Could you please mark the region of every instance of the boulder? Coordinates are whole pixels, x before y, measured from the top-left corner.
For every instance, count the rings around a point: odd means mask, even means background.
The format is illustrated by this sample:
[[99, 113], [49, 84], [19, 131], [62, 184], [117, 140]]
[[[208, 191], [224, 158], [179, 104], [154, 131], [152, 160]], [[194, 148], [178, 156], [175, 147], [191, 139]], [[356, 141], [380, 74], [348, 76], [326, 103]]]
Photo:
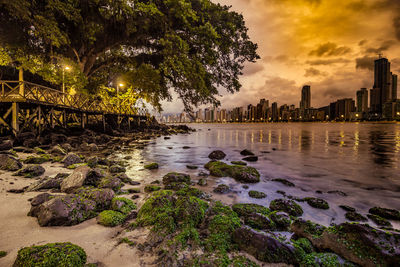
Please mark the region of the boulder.
[[75, 154], [73, 153], [68, 153], [62, 160], [61, 162], [64, 164], [64, 167], [67, 167], [71, 165], [81, 163], [83, 162], [81, 158]]
[[42, 166], [38, 165], [30, 165], [24, 167], [16, 173], [16, 175], [23, 176], [27, 178], [31, 178], [41, 176], [43, 173], [44, 175], [45, 170]]
[[267, 216], [263, 214], [257, 213], [252, 213], [249, 215], [244, 217], [244, 223], [249, 226], [255, 229], [262, 230], [275, 230], [275, 225], [273, 221]]
[[51, 155], [46, 154], [42, 154], [39, 156], [28, 156], [24, 161], [25, 164], [41, 164], [47, 162], [52, 161], [53, 157], [52, 159]]
[[260, 175], [256, 169], [252, 167], [236, 165], [229, 165], [223, 162], [217, 161], [209, 161], [204, 167], [209, 170], [211, 175], [218, 177], [231, 177], [240, 182], [245, 183], [256, 183], [260, 181]]
[[301, 216], [303, 213], [301, 206], [300, 206], [292, 200], [282, 199], [277, 199], [272, 201], [271, 202], [269, 208], [274, 211], [283, 211], [287, 213], [292, 216]]
[[62, 173], [58, 174], [54, 177], [45, 177], [31, 184], [25, 191], [29, 192], [33, 191], [37, 191], [45, 189], [60, 189], [61, 187], [61, 183], [63, 180], [65, 178], [69, 176], [70, 175], [65, 173]]
[[291, 220], [290, 216], [286, 213], [285, 212], [281, 212], [273, 211], [269, 216], [269, 217], [274, 223], [277, 230], [284, 231], [288, 231], [291, 224]]
[[295, 184], [285, 179], [281, 178], [274, 178], [276, 179], [272, 179], [272, 181], [281, 183], [289, 187], [294, 187], [295, 185]]
[[102, 178], [99, 183], [98, 186], [100, 188], [108, 188], [113, 190], [117, 192], [120, 190], [123, 185], [122, 181], [119, 178], [115, 177], [105, 176], [107, 177]]
[[72, 174], [71, 174], [67, 177], [61, 182], [61, 191], [63, 192], [70, 193], [74, 191], [76, 189], [81, 187], [86, 184], [85, 183], [88, 174], [90, 170], [91, 169], [87, 166], [82, 166], [75, 169]]
[[217, 193], [222, 194], [228, 193], [230, 190], [229, 186], [224, 184], [220, 184], [215, 188], [214, 187], [213, 192]]
[[37, 211], [33, 214], [38, 220], [39, 226], [66, 226], [75, 225], [80, 223], [88, 219], [92, 218], [96, 216], [96, 205], [95, 201], [87, 199], [75, 194], [63, 196], [58, 196], [51, 199], [47, 201], [40, 205]]
[[245, 149], [241, 151], [240, 154], [244, 156], [254, 156], [255, 155], [252, 151]]
[[348, 219], [350, 221], [368, 221], [368, 219], [362, 215], [356, 212], [352, 212], [350, 211], [345, 214], [346, 219]]
[[234, 242], [238, 244], [239, 249], [243, 250], [253, 256], [257, 259], [264, 262], [273, 263], [284, 263], [296, 265], [298, 264], [298, 260], [297, 260], [294, 247], [288, 244], [281, 242], [273, 235], [262, 232], [258, 232], [246, 226], [243, 226], [235, 230], [233, 234], [233, 238]]
[[265, 198], [268, 196], [265, 193], [253, 190], [250, 190], [248, 193], [248, 195], [252, 198], [260, 199]]
[[256, 156], [249, 156], [242, 159], [245, 161], [253, 162], [258, 161], [258, 157]]
[[208, 155], [208, 159], [209, 158], [213, 160], [221, 160], [225, 158], [226, 156], [226, 155], [223, 151], [219, 150], [216, 150], [212, 152]]
[[393, 209], [384, 208], [378, 207], [374, 207], [370, 209], [369, 208], [369, 213], [374, 214], [372, 215], [377, 215], [385, 219], [393, 220], [397, 220], [400, 221], [400, 211]]
[[0, 144], [0, 151], [5, 151], [9, 150], [13, 148], [13, 141], [11, 140], [5, 140], [6, 141], [2, 141]]
[[328, 202], [322, 199], [318, 198], [309, 197], [304, 199], [304, 200], [312, 207], [320, 209], [329, 209], [329, 205]]
[[16, 171], [22, 168], [22, 163], [18, 160], [12, 156], [5, 154], [0, 154], [0, 170], [12, 171]]
[[176, 189], [184, 187], [188, 185], [190, 185], [191, 181], [190, 175], [183, 173], [173, 172], [171, 172], [163, 176], [162, 182], [167, 189]]
[[50, 150], [49, 153], [53, 155], [60, 156], [64, 156], [68, 153], [59, 145], [55, 145], [57, 146], [53, 146]]
[[87, 256], [84, 250], [80, 247], [71, 243], [67, 242], [68, 243], [50, 243], [45, 245], [37, 246], [25, 247], [19, 250], [17, 257], [13, 265], [15, 267], [38, 266], [68, 266], [81, 267], [85, 266], [86, 262]]
[[118, 165], [111, 165], [109, 169], [110, 173], [122, 173], [126, 172], [126, 168], [122, 166]]
[[86, 178], [83, 185], [86, 185], [97, 186], [100, 182], [102, 178], [106, 177], [106, 172], [102, 169], [98, 168], [94, 168], [89, 170], [86, 176]]
[[114, 191], [112, 189], [108, 188], [104, 188], [98, 189], [100, 188], [87, 187], [83, 187], [76, 190], [75, 194], [90, 200], [94, 201], [96, 204], [96, 210], [101, 211], [99, 210], [109, 209], [111, 205], [111, 202], [115, 195]]

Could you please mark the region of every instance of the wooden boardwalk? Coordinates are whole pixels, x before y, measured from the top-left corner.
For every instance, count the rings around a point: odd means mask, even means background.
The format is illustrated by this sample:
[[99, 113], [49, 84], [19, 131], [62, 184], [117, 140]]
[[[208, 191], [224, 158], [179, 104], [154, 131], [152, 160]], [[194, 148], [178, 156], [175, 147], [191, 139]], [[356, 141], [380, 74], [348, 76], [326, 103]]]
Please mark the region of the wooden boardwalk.
[[132, 123], [136, 125], [149, 117], [143, 109], [139, 109], [126, 102], [117, 103], [113, 103], [113, 99], [103, 99], [97, 96], [92, 96], [81, 94], [76, 94], [72, 95], [47, 87], [25, 81], [0, 81], [1, 90], [0, 95], [0, 126], [3, 132], [10, 131], [15, 135], [27, 128], [32, 129], [40, 133], [45, 127], [49, 127], [53, 128], [56, 126], [66, 127], [70, 123], [79, 123], [83, 129], [89, 122], [102, 123], [105, 131], [107, 121], [109, 124], [115, 124], [119, 127], [123, 125], [130, 128]]

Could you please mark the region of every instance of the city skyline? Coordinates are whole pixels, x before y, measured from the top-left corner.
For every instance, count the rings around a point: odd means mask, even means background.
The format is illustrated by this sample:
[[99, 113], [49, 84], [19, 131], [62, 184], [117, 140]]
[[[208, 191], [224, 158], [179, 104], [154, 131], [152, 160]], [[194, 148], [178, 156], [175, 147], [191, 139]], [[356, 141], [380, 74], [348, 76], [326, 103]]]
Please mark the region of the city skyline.
[[[230, 108], [237, 106], [243, 106], [248, 102], [255, 102], [267, 94], [270, 101], [293, 103], [297, 106], [299, 102], [298, 93], [304, 84], [310, 84], [313, 89], [313, 106], [320, 106], [339, 98], [354, 97], [354, 91], [363, 88], [370, 88], [373, 82], [374, 60], [380, 52], [384, 57], [391, 58], [393, 72], [400, 73], [400, 27], [397, 18], [399, 13], [400, 2], [384, 0], [342, 0], [336, 1], [318, 0], [217, 0], [222, 4], [231, 5], [233, 10], [243, 14], [249, 29], [250, 36], [258, 45], [261, 59], [254, 64], [248, 63], [243, 70], [244, 74], [240, 79], [242, 86], [241, 91], [232, 95], [220, 90], [222, 97], [219, 98], [223, 107]], [[163, 105], [165, 112], [180, 112], [182, 108], [178, 100]]]
[[169, 115], [161, 116], [161, 120], [167, 122], [258, 122], [299, 121], [320, 121], [343, 120], [380, 120], [384, 119], [389, 120], [400, 120], [400, 102], [397, 91], [398, 86], [397, 82], [398, 78], [397, 74], [391, 71], [391, 62], [380, 55], [374, 62], [373, 85], [371, 89], [363, 88], [355, 92], [355, 99], [351, 98], [341, 98], [320, 107], [313, 107], [311, 104], [312, 94], [310, 85], [304, 85], [301, 90], [300, 95], [300, 100], [298, 109], [294, 104], [283, 103], [281, 106], [277, 102], [273, 102], [270, 107], [270, 100], [264, 98], [260, 99], [258, 104], [248, 103], [246, 107], [241, 106], [230, 109], [211, 107], [203, 109], [199, 109], [191, 114], [183, 113], [176, 115]]

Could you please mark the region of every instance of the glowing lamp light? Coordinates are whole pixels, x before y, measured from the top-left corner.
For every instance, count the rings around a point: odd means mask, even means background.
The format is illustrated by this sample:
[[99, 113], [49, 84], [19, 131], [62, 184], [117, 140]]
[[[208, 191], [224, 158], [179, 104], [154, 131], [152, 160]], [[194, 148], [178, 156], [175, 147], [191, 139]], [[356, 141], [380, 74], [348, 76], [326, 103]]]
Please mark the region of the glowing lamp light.
[[125, 85], [122, 83], [120, 83], [119, 86], [122, 87]]
[[70, 67], [69, 66], [65, 66], [65, 70], [70, 70]]
[[356, 114], [356, 117], [359, 117], [359, 114]]

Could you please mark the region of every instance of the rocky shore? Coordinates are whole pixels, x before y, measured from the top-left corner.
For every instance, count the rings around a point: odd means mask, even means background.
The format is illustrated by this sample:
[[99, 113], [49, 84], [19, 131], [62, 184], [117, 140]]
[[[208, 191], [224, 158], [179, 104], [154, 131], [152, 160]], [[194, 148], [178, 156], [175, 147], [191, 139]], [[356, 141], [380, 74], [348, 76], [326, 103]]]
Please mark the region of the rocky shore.
[[[89, 130], [72, 132], [49, 132], [39, 137], [27, 132], [14, 139], [4, 138], [0, 143], [0, 225], [2, 236], [0, 243], [0, 266], [142, 266], [358, 266], [398, 266], [400, 259], [400, 232], [392, 227], [392, 222], [400, 222], [400, 211], [384, 207], [371, 207], [368, 214], [360, 214], [353, 207], [345, 206], [347, 222], [327, 227], [301, 218], [305, 213], [299, 203], [305, 202], [317, 212], [331, 208], [325, 199], [311, 197], [297, 198], [282, 192], [282, 198], [274, 199], [268, 206], [246, 203], [225, 204], [222, 197], [231, 191], [228, 185], [214, 183], [220, 177], [231, 177], [246, 188], [248, 184], [258, 184], [261, 174], [246, 163], [257, 161], [258, 157], [248, 150], [241, 151], [242, 161], [225, 162], [225, 152], [218, 150], [210, 151], [209, 159], [194, 177], [182, 172], [170, 172], [158, 177], [156, 170], [151, 180], [140, 181], [125, 174], [132, 160], [129, 155], [121, 159], [115, 155], [120, 151], [140, 151], [155, 138], [163, 136], [166, 140], [172, 134], [188, 134], [191, 130], [185, 126], [167, 126], [159, 125], [128, 133], [115, 132], [111, 135], [97, 133]], [[138, 162], [150, 173], [159, 168], [158, 162]], [[249, 198], [264, 199], [267, 194], [250, 189]], [[273, 180], [288, 187], [295, 186], [292, 182], [284, 179], [277, 178]], [[196, 170], [199, 166], [187, 165], [188, 170]], [[369, 226], [369, 220], [380, 227]]]

